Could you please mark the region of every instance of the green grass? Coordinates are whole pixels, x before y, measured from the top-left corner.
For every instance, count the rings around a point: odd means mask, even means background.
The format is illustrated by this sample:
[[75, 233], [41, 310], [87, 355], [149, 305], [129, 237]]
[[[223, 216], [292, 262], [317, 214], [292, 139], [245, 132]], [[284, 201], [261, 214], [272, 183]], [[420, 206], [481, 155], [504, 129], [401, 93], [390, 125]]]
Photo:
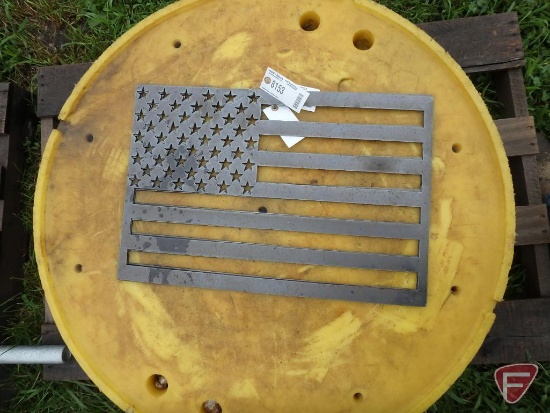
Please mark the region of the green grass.
[[[171, 2], [166, 0], [4, 0], [0, 6], [0, 81], [13, 81], [36, 92], [36, 67], [47, 65], [76, 63], [94, 60], [118, 37], [142, 19]], [[511, 11], [518, 11], [526, 59], [525, 78], [530, 113], [535, 117], [537, 129], [550, 136], [550, 3], [546, 0], [471, 0], [467, 1], [445, 0], [383, 0], [381, 2], [415, 23]], [[469, 367], [445, 395], [428, 412], [550, 412], [548, 396], [550, 389], [550, 364], [542, 364], [539, 376], [525, 397], [516, 406], [505, 405], [492, 379], [495, 366]], [[12, 378], [12, 383], [18, 390], [10, 412], [113, 412], [118, 411], [93, 385], [86, 383], [51, 383], [40, 380], [40, 368], [34, 366], [18, 366]], [[25, 268], [24, 293], [17, 298], [19, 313], [10, 330], [12, 344], [39, 344], [41, 323], [43, 316], [43, 299], [33, 256]], [[38, 142], [28, 142], [28, 160], [24, 183], [26, 206], [23, 218], [30, 230], [32, 224], [31, 208], [34, 184], [40, 154]], [[494, 115], [499, 111], [490, 75], [478, 75], [472, 79]], [[525, 296], [522, 270], [517, 268], [512, 271], [506, 298], [520, 298]]]

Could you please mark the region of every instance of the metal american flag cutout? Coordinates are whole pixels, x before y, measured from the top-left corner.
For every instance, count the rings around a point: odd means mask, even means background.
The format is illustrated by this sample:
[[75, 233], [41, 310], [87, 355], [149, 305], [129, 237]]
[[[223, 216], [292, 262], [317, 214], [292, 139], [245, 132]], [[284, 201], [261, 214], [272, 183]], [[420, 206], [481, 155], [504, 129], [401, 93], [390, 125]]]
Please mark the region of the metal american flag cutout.
[[[427, 287], [433, 109], [433, 97], [424, 95], [312, 92], [306, 104], [310, 106], [395, 111], [420, 113], [421, 125], [388, 125], [318, 122], [291, 122], [262, 120], [262, 107], [278, 103], [261, 90], [139, 85], [136, 90], [118, 273], [118, 280], [144, 282], [268, 294], [418, 306], [426, 305]], [[211, 228], [232, 231], [258, 230], [283, 231], [290, 238], [297, 233], [348, 237], [403, 240], [416, 243], [415, 254], [404, 255], [342, 250], [337, 247], [318, 249], [258, 242], [235, 241], [225, 236], [210, 238], [206, 235]], [[323, 282], [302, 277], [227, 272], [218, 265], [211, 268], [197, 267], [195, 261], [206, 258], [210, 260], [234, 260], [245, 263], [298, 265], [302, 268], [343, 268], [347, 271], [371, 270], [389, 274], [415, 274], [414, 286], [410, 288], [340, 282]], [[419, 211], [419, 222], [410, 223], [284, 213], [240, 207], [225, 208], [212, 205], [213, 200], [237, 199], [249, 201], [266, 200], [315, 201], [316, 205], [366, 205], [415, 208]], [[298, 152], [299, 145], [287, 151], [270, 151], [260, 147], [260, 138], [266, 135], [290, 135], [324, 139], [336, 144], [342, 140], [410, 143], [420, 146], [420, 156], [376, 156]], [[419, 188], [395, 188], [272, 182], [261, 179], [260, 169], [268, 167], [375, 174], [395, 174], [420, 177]], [[190, 227], [203, 228], [203, 232], [185, 232]], [[158, 225], [163, 231], [151, 230], [150, 224]], [[179, 202], [187, 197], [194, 202]]]

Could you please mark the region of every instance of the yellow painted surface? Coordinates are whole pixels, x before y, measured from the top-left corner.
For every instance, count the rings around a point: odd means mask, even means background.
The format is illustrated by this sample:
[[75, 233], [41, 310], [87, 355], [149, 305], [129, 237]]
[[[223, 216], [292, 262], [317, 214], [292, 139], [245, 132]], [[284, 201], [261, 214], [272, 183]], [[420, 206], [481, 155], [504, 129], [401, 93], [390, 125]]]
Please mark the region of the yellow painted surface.
[[[60, 113], [60, 128], [51, 134], [41, 167], [35, 201], [35, 244], [42, 282], [54, 316], [66, 343], [93, 381], [124, 410], [138, 412], [199, 412], [203, 401], [217, 399], [225, 412], [420, 412], [430, 406], [457, 378], [475, 354], [494, 320], [493, 307], [502, 297], [512, 256], [515, 220], [511, 178], [499, 136], [483, 103], [464, 73], [437, 44], [417, 28], [381, 6], [367, 1], [268, 1], [181, 1], [145, 20], [117, 41], [88, 71]], [[227, 87], [257, 87], [268, 65], [297, 82], [326, 91], [344, 91], [430, 94], [434, 96], [434, 148], [427, 308], [417, 308], [271, 296], [116, 281], [116, 275], [135, 85], [141, 83]], [[347, 218], [408, 222], [418, 221], [418, 209], [321, 204], [316, 202], [264, 201], [189, 195], [183, 202], [162, 194], [160, 202], [233, 209], [255, 210], [263, 204], [271, 211], [318, 216], [333, 214]], [[415, 276], [390, 277], [382, 272], [335, 269], [338, 273], [311, 266], [208, 261], [198, 258], [188, 265], [217, 267], [229, 272], [320, 280], [336, 275], [347, 281], [412, 288]], [[345, 142], [337, 148], [321, 139], [306, 139], [288, 151], [324, 151], [346, 154], [420, 156], [419, 145]], [[418, 124], [418, 115], [358, 112], [320, 112], [325, 119], [386, 123]], [[386, 248], [395, 253], [415, 254], [415, 242], [338, 239], [342, 249], [368, 251]], [[306, 233], [290, 239], [273, 231], [263, 234], [273, 244], [296, 242], [303, 246], [329, 248], [330, 241]], [[321, 20], [316, 31], [301, 30], [300, 16], [313, 10]], [[358, 51], [352, 40], [365, 30], [371, 33], [372, 48]], [[220, 229], [208, 229], [221, 238], [260, 237], [254, 230], [224, 234]], [[365, 186], [404, 186], [416, 184], [393, 179], [364, 182]], [[165, 376], [170, 386], [165, 392], [156, 391], [150, 378], [156, 373]], [[261, 146], [286, 151], [278, 138], [262, 138]], [[154, 261], [156, 257], [133, 255], [135, 262]], [[306, 121], [320, 115], [300, 113], [299, 118]], [[263, 171], [267, 181], [281, 171]], [[326, 175], [322, 182], [335, 182], [335, 175]], [[462, 147], [458, 154], [450, 149], [455, 143]], [[93, 143], [85, 139], [92, 132]]]

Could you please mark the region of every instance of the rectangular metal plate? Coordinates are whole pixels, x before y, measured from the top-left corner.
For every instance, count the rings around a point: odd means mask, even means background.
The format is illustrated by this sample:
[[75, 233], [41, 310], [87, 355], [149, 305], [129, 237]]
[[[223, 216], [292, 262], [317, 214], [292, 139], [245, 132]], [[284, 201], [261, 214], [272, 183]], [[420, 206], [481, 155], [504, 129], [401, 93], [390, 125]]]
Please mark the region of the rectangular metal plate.
[[[384, 125], [274, 121], [262, 120], [262, 106], [278, 104], [275, 100], [260, 90], [141, 85], [136, 88], [135, 110], [131, 142], [118, 274], [119, 280], [168, 284], [248, 292], [418, 306], [426, 304], [432, 144], [433, 100], [432, 96], [321, 92], [312, 92], [306, 103], [311, 106], [396, 110], [423, 112], [423, 126]], [[232, 259], [412, 272], [417, 274], [416, 288], [411, 289], [328, 283], [193, 270], [189, 269], [129, 264], [129, 251]], [[136, 221], [257, 229], [418, 240], [418, 256], [409, 256], [300, 248], [250, 243], [132, 233], [132, 224]], [[416, 207], [420, 209], [420, 223], [416, 224], [356, 220], [138, 203], [135, 191], [155, 191], [185, 194], [191, 193], [245, 197]], [[420, 143], [423, 157], [356, 156], [315, 153], [276, 152], [259, 149], [261, 135], [285, 135], [345, 139]], [[257, 169], [264, 166], [309, 169], [416, 175], [421, 177], [421, 189], [404, 189], [313, 185], [260, 182]]]

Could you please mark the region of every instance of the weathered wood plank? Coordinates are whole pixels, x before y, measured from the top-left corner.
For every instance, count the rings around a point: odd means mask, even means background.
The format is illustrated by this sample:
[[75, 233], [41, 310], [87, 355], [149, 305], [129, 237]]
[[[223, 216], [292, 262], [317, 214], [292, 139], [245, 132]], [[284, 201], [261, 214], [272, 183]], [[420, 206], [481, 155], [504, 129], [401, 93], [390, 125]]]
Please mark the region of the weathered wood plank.
[[[89, 380], [89, 378], [79, 365], [74, 358], [68, 362], [61, 365], [43, 365], [43, 379], [47, 381], [58, 381], [81, 380]], [[56, 325], [47, 323], [42, 325], [42, 344], [49, 345], [60, 344], [64, 344], [64, 342], [60, 335]]]
[[541, 205], [521, 206], [516, 207], [516, 220], [517, 224], [516, 231], [516, 239], [515, 244], [518, 246], [524, 245], [545, 244], [550, 243], [550, 228], [548, 218], [546, 205], [540, 204]]
[[505, 363], [510, 364], [522, 362], [529, 362], [536, 361], [541, 362], [550, 360], [549, 352], [550, 344], [550, 337], [488, 337], [484, 343], [481, 349], [472, 362], [472, 364], [496, 364]]
[[[6, 168], [8, 167], [9, 161], [10, 137], [10, 135], [2, 134], [0, 137], [0, 166], [2, 169], [0, 177], [1, 177], [0, 183], [5, 182], [6, 176]], [[0, 193], [2, 196], [4, 192], [3, 188], [0, 188]]]
[[6, 133], [7, 129], [7, 116], [8, 107], [9, 83], [0, 83], [0, 134]]
[[493, 75], [499, 101], [503, 104], [503, 116], [507, 118], [529, 116], [523, 73], [521, 68], [520, 68], [498, 72]]
[[82, 63], [84, 64], [65, 65], [45, 67], [40, 68], [38, 74], [39, 86], [38, 91], [37, 114], [39, 118], [48, 117], [57, 117], [61, 108], [74, 88], [76, 84], [92, 63]]
[[[20, 210], [22, 202], [21, 191], [21, 180], [24, 167], [25, 156], [23, 144], [25, 139], [34, 136], [36, 122], [30, 102], [30, 94], [15, 86], [3, 83], [0, 88], [0, 224], [0, 343], [8, 339], [6, 326], [12, 322], [17, 310], [18, 299], [14, 299], [22, 291], [23, 268], [28, 246], [28, 235], [20, 219]], [[0, 411], [9, 411], [9, 400], [14, 393], [10, 387], [8, 379], [13, 370], [12, 366], [0, 366]]]
[[41, 152], [43, 153], [45, 149], [46, 144], [52, 131], [57, 127], [58, 122], [56, 118], [50, 117], [44, 117], [42, 118], [41, 119]]
[[[0, 235], [0, 294], [0, 303], [5, 302], [21, 291], [22, 283], [23, 265], [26, 259], [28, 244], [28, 234], [21, 220], [20, 211], [22, 202], [21, 185], [22, 174], [25, 166], [25, 156], [24, 143], [27, 138], [34, 136], [36, 124], [29, 93], [11, 84], [7, 89], [8, 93], [6, 106], [6, 134], [0, 134], [0, 153], [1, 181], [0, 196], [3, 200], [3, 209], [0, 218], [2, 222], [2, 231]], [[2, 339], [2, 323], [0, 322], [0, 339]], [[3, 317], [3, 311], [0, 310], [0, 321]]]
[[550, 289], [549, 285], [550, 260], [548, 250], [548, 245], [542, 244], [538, 245], [527, 245], [520, 247], [521, 262], [526, 272], [526, 282], [528, 294], [531, 297], [550, 297]]
[[[2, 199], [0, 199], [0, 216], [3, 216], [4, 206], [4, 202], [6, 202]], [[0, 219], [0, 233], [2, 230], [2, 222]]]
[[526, 116], [528, 117], [511, 118], [496, 120], [495, 122], [502, 140], [506, 153], [508, 157], [526, 155], [539, 153], [534, 122], [532, 117]]
[[506, 301], [498, 304], [495, 311], [496, 321], [485, 341], [472, 363], [477, 364], [489, 364], [522, 362], [535, 360], [540, 362], [550, 360], [550, 310], [550, 299], [546, 298], [535, 299]]
[[527, 205], [537, 205], [542, 203], [542, 197], [540, 189], [540, 184], [537, 164], [535, 155], [526, 155], [519, 157], [513, 157], [509, 159], [509, 164], [512, 174], [516, 201], [516, 205], [524, 206]]
[[418, 26], [424, 30], [446, 49], [451, 56], [460, 64], [467, 73], [494, 71], [523, 66], [524, 55], [522, 48], [522, 42], [516, 13], [513, 12], [445, 21], [441, 21], [421, 24]]
[[[526, 271], [526, 279], [528, 292], [531, 297], [550, 297], [550, 257], [547, 245], [527, 245], [520, 248], [521, 262]], [[534, 205], [538, 205], [542, 203], [539, 178], [535, 155], [527, 155], [519, 157], [513, 157], [508, 160], [512, 174], [517, 206]], [[495, 73], [494, 78], [499, 99], [503, 104], [503, 115], [508, 118], [529, 116], [522, 69], [513, 69]]]
[[45, 309], [45, 319], [44, 317], [45, 324], [51, 324], [55, 323], [55, 321], [49, 305], [48, 302], [44, 296], [44, 302], [45, 306], [44, 311]]

